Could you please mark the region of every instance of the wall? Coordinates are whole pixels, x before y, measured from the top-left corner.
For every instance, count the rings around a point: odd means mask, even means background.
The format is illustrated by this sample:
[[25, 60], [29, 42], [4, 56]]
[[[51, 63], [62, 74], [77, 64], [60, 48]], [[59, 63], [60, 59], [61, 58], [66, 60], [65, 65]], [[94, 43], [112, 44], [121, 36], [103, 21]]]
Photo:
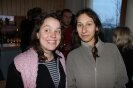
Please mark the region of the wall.
[[85, 2], [87, 0], [65, 0], [65, 8], [71, 9], [74, 14], [79, 10], [83, 8], [84, 8]]
[[65, 8], [71, 9], [74, 12], [72, 13], [76, 13], [79, 10], [85, 7], [85, 6], [89, 0], [0, 0], [0, 15], [6, 15], [21, 16], [25, 16], [27, 11], [31, 8], [36, 7], [40, 7], [44, 10], [42, 11], [59, 10], [57, 9], [61, 10]]
[[126, 20], [125, 25], [129, 27], [132, 31], [133, 33], [133, 9], [132, 11], [133, 5], [133, 0], [128, 0], [127, 5]]
[[44, 10], [42, 11], [58, 10], [59, 8], [59, 10], [64, 8], [64, 0], [0, 0], [0, 15], [9, 15], [18, 16], [22, 16], [26, 15], [27, 11], [32, 8], [35, 7], [40, 7]]

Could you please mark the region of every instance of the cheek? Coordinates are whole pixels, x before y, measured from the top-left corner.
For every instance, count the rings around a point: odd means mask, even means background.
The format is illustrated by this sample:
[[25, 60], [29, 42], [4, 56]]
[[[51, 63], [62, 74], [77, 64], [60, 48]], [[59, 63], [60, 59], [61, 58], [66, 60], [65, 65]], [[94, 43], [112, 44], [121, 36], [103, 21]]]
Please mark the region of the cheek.
[[59, 34], [58, 36], [57, 34], [57, 38], [60, 42], [61, 38], [61, 34]]
[[95, 34], [96, 30], [90, 30], [90, 33]]
[[45, 33], [46, 34], [42, 33], [38, 33], [38, 35], [37, 36], [40, 41], [42, 40], [42, 41], [46, 39], [48, 35]]
[[37, 33], [37, 38], [39, 39], [43, 37], [41, 33]]
[[94, 34], [98, 31], [97, 30], [96, 28], [92, 26], [89, 31], [92, 35], [96, 35]]
[[80, 38], [81, 36], [81, 31], [79, 30], [77, 30], [77, 34]]
[[80, 34], [81, 33], [81, 29], [78, 29], [77, 27], [77, 33]]

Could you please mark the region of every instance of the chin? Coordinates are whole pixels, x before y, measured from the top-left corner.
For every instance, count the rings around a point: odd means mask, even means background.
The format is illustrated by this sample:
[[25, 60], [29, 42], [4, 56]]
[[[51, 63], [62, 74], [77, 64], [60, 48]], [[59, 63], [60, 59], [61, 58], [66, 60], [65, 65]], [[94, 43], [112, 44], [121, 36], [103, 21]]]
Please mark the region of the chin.
[[48, 49], [52, 51], [56, 49], [56, 47], [49, 47]]
[[86, 39], [82, 39], [83, 42], [88, 42], [92, 40]]
[[82, 41], [88, 41], [90, 40], [86, 38], [82, 38]]

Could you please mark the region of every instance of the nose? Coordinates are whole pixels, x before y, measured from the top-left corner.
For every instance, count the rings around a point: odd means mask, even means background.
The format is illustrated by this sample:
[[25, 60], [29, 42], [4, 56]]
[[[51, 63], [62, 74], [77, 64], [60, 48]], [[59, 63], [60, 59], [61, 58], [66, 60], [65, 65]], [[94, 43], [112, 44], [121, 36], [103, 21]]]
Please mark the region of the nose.
[[52, 32], [51, 35], [51, 37], [55, 38], [56, 36], [56, 32]]
[[86, 33], [86, 26], [83, 26], [82, 29], [82, 33]]

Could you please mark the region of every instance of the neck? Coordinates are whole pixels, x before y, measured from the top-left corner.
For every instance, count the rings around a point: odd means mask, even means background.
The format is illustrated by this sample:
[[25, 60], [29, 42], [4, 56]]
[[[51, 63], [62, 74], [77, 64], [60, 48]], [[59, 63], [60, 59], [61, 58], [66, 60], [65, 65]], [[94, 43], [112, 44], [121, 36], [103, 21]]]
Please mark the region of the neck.
[[47, 61], [50, 61], [54, 59], [53, 53], [51, 52], [44, 52], [44, 54], [47, 58]]
[[93, 47], [94, 45], [95, 47], [96, 41], [94, 38], [93, 41], [92, 39], [89, 43], [88, 41], [88, 44]]
[[98, 37], [93, 38], [90, 42], [88, 42], [89, 45], [93, 47], [97, 44], [98, 40]]

